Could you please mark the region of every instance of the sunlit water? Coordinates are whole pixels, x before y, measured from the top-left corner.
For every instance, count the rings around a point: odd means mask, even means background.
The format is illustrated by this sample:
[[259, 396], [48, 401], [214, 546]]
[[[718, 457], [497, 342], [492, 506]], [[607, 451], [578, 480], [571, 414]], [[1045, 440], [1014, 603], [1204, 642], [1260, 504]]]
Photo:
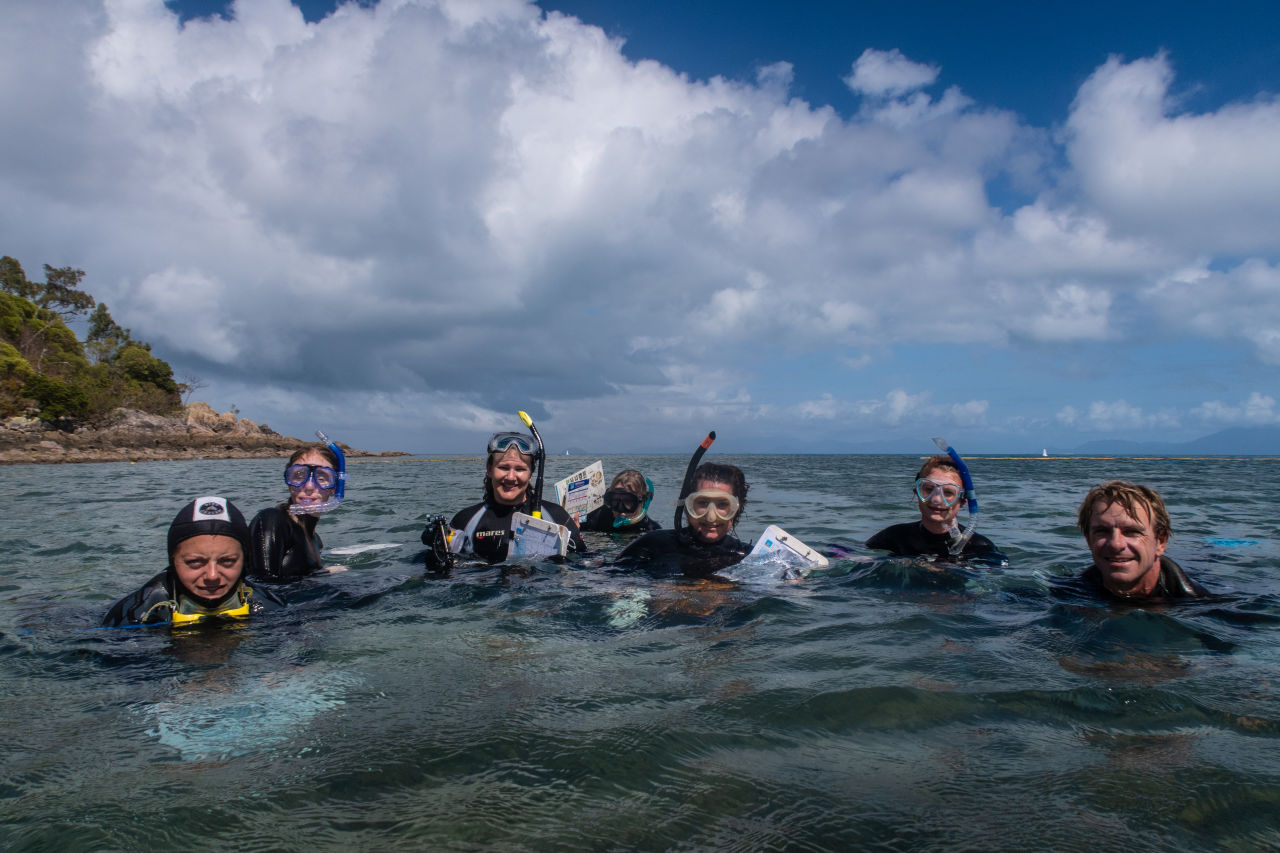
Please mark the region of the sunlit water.
[[[168, 849], [741, 850], [1184, 849], [1280, 846], [1280, 602], [1276, 590], [1280, 466], [1271, 461], [982, 459], [971, 460], [983, 504], [980, 528], [1011, 556], [1007, 570], [939, 573], [913, 561], [842, 561], [802, 582], [727, 585], [653, 580], [601, 567], [620, 548], [606, 537], [587, 537], [597, 553], [585, 562], [516, 572], [476, 566], [442, 579], [422, 576], [419, 537], [427, 513], [452, 512], [479, 498], [481, 462], [414, 459], [353, 462], [348, 502], [320, 523], [329, 559], [351, 570], [290, 587], [291, 606], [238, 630], [94, 629], [107, 607], [162, 567], [166, 526], [180, 505], [199, 494], [226, 494], [250, 513], [281, 497], [280, 461], [222, 461], [0, 468], [0, 592], [0, 848], [45, 850]], [[1050, 577], [1078, 572], [1088, 556], [1072, 519], [1087, 487], [1116, 475], [1151, 484], [1168, 498], [1175, 531], [1169, 554], [1226, 599], [1165, 608], [1135, 609], [1059, 601], [1048, 593]], [[821, 550], [834, 543], [868, 557], [860, 543], [885, 524], [912, 519], [914, 457], [712, 456], [744, 467], [752, 488], [740, 536], [749, 541], [772, 521]], [[604, 458], [607, 473], [634, 464], [656, 481], [655, 515], [668, 527], [684, 458]], [[552, 459], [547, 484], [590, 459]]]

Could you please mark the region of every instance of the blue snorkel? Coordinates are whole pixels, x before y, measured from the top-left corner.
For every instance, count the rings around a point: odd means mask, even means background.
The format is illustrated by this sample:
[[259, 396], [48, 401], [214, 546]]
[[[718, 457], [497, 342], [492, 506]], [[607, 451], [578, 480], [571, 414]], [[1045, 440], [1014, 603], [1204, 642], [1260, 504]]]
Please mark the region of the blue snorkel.
[[654, 495], [654, 486], [650, 478], [646, 477], [644, 479], [647, 492], [639, 515], [634, 517], [618, 515], [612, 520], [612, 527], [615, 529], [626, 527], [638, 523], [647, 517], [648, 510]]
[[337, 480], [332, 498], [321, 503], [304, 505], [294, 504], [289, 505], [289, 513], [296, 515], [313, 515], [327, 512], [338, 507], [342, 503], [345, 493], [346, 470], [345, 455], [337, 443], [333, 441], [321, 430], [316, 430], [316, 436], [336, 458], [337, 464]]
[[965, 492], [968, 512], [968, 523], [962, 531], [955, 522], [949, 532], [950, 539], [948, 549], [953, 556], [961, 553], [975, 531], [979, 511], [975, 488], [969, 470], [960, 455], [942, 438], [934, 436], [933, 441], [948, 456], [958, 469]]

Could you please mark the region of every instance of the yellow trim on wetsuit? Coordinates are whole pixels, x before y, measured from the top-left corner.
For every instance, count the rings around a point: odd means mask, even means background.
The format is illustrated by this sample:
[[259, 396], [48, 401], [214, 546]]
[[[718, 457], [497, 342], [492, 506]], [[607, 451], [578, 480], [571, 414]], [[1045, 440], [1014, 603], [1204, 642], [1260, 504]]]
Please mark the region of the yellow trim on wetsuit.
[[[173, 627], [189, 626], [211, 617], [238, 619], [248, 618], [250, 611], [249, 600], [253, 592], [251, 588], [241, 582], [234, 597], [230, 598], [221, 606], [215, 609], [204, 609], [179, 595], [179, 606], [172, 605], [171, 620]], [[193, 612], [180, 612], [180, 609], [190, 609], [194, 608]]]

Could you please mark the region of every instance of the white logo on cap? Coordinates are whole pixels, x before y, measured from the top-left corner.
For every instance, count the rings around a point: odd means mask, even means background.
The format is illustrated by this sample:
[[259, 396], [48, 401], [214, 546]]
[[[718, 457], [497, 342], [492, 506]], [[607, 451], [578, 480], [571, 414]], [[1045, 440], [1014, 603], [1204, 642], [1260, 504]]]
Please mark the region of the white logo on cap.
[[195, 499], [194, 506], [193, 521], [212, 520], [216, 519], [231, 522], [225, 499], [218, 496], [206, 496]]

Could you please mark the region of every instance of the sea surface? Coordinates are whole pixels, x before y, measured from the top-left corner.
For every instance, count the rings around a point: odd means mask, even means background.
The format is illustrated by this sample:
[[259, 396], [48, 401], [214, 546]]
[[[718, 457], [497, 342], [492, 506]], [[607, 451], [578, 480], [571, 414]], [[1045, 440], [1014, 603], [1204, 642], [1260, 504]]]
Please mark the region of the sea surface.
[[[234, 629], [96, 629], [109, 605], [163, 568], [166, 527], [182, 504], [199, 495], [225, 494], [249, 514], [285, 496], [277, 459], [0, 467], [0, 848], [7, 850], [1082, 850], [1280, 849], [1280, 466], [1275, 459], [969, 459], [982, 504], [978, 527], [1010, 556], [1009, 567], [985, 571], [874, 557], [860, 544], [884, 525], [917, 518], [910, 485], [921, 457], [733, 456], [713, 447], [708, 459], [741, 465], [752, 488], [739, 536], [748, 541], [773, 522], [820, 550], [844, 547], [848, 555], [800, 582], [764, 577], [737, 583], [657, 580], [608, 568], [621, 544], [588, 534], [593, 556], [565, 564], [462, 567], [448, 577], [424, 576], [419, 536], [428, 514], [451, 513], [479, 499], [484, 466], [479, 459], [352, 460], [347, 503], [320, 521], [328, 561], [350, 569], [283, 588], [291, 606]], [[1073, 518], [1088, 487], [1117, 476], [1149, 484], [1165, 495], [1175, 527], [1168, 553], [1222, 597], [1201, 603], [1135, 608], [1057, 597], [1052, 584], [1089, 562]], [[603, 457], [606, 474], [637, 466], [658, 486], [652, 514], [669, 527], [684, 457]], [[589, 462], [595, 457], [551, 458], [546, 485]]]

